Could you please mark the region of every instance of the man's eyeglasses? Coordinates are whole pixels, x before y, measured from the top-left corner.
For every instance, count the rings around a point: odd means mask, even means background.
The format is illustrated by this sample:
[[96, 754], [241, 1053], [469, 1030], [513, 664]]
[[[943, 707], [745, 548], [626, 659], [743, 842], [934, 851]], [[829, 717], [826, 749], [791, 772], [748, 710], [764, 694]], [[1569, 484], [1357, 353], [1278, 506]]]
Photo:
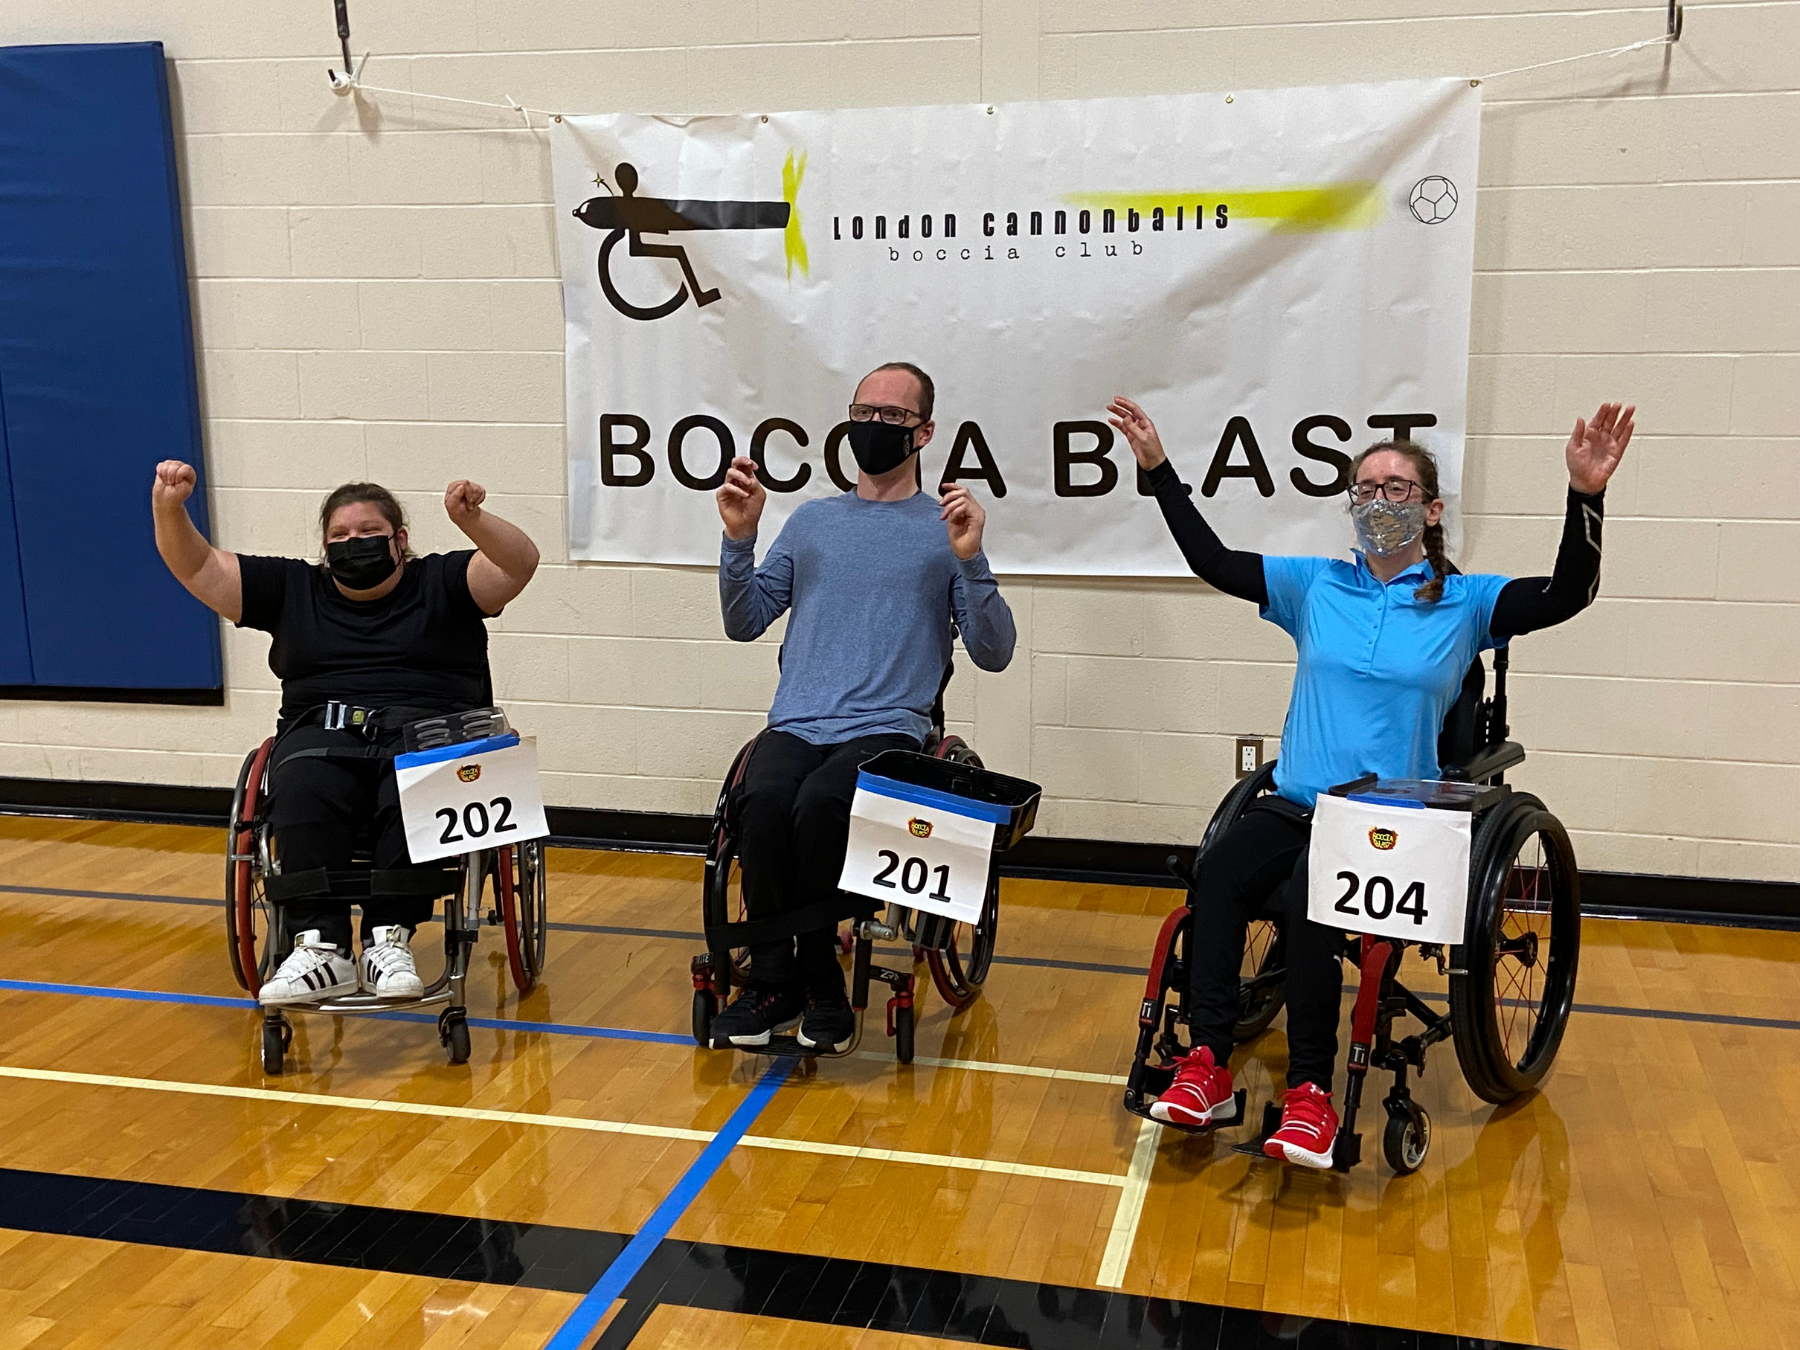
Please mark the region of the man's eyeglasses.
[[1395, 477], [1386, 480], [1380, 484], [1361, 482], [1351, 485], [1347, 491], [1352, 503], [1357, 505], [1368, 504], [1379, 496], [1392, 503], [1405, 503], [1416, 489], [1422, 493], [1421, 485], [1412, 480]]
[[907, 425], [915, 420], [922, 420], [921, 414], [912, 409], [896, 406], [853, 403], [848, 408], [850, 420], [857, 422], [867, 422], [878, 419], [888, 425]]

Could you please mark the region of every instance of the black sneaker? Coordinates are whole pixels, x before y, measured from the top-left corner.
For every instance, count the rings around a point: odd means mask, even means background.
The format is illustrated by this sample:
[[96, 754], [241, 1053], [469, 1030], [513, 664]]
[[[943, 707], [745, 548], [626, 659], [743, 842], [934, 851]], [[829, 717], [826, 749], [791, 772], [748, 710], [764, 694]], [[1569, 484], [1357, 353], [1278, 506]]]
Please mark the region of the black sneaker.
[[834, 1054], [844, 1052], [855, 1038], [857, 1027], [856, 1016], [845, 994], [840, 991], [808, 994], [804, 1016], [796, 1033], [796, 1039], [804, 1047]]
[[805, 1000], [800, 991], [790, 988], [771, 988], [752, 985], [745, 988], [731, 1004], [714, 1017], [710, 1031], [710, 1048], [753, 1047], [767, 1045], [775, 1031], [795, 1021], [804, 1010]]

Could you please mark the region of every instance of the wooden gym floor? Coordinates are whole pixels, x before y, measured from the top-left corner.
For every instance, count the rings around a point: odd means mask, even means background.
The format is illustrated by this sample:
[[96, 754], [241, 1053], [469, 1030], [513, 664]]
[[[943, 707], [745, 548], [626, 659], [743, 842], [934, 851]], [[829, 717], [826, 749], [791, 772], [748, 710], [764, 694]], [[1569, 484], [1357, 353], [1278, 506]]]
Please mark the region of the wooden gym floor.
[[[1365, 1162], [1349, 1177], [1278, 1169], [1229, 1152], [1238, 1131], [1211, 1140], [1166, 1136], [1120, 1109], [1145, 961], [1174, 891], [1023, 881], [1004, 883], [1000, 956], [981, 1001], [953, 1019], [934, 993], [922, 996], [918, 1063], [898, 1070], [875, 1011], [858, 1056], [805, 1067], [695, 1049], [687, 1035], [699, 860], [554, 850], [547, 984], [520, 1005], [505, 980], [503, 943], [490, 931], [473, 973], [474, 1055], [466, 1069], [446, 1067], [430, 1020], [300, 1018], [286, 1075], [260, 1073], [257, 1019], [231, 981], [222, 946], [222, 831], [5, 818], [0, 843], [0, 1347], [700, 1347], [1160, 1346], [1517, 1344], [1626, 1350], [1800, 1346], [1800, 934], [1591, 920], [1585, 931], [1577, 1014], [1545, 1092], [1501, 1111], [1475, 1101], [1444, 1046], [1416, 1090], [1437, 1131], [1422, 1172], [1396, 1179], [1379, 1159], [1379, 1111], [1365, 1117]], [[1284, 1068], [1281, 1023], [1238, 1061], [1255, 1113]], [[1406, 976], [1421, 992], [1442, 986], [1414, 960]], [[436, 946], [429, 928], [416, 945], [429, 971]]]

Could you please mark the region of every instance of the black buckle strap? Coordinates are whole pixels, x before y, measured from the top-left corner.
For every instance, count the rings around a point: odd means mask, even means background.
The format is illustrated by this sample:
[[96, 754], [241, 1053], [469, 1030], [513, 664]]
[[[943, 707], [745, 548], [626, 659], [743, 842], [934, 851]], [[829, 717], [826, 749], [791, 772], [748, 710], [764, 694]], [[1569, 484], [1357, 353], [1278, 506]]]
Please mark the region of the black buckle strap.
[[844, 919], [859, 914], [872, 914], [883, 903], [871, 898], [841, 892], [835, 898], [815, 902], [798, 910], [759, 920], [755, 919], [705, 927], [705, 936], [709, 950], [719, 952], [738, 947], [751, 947], [780, 941], [807, 932], [834, 927]]

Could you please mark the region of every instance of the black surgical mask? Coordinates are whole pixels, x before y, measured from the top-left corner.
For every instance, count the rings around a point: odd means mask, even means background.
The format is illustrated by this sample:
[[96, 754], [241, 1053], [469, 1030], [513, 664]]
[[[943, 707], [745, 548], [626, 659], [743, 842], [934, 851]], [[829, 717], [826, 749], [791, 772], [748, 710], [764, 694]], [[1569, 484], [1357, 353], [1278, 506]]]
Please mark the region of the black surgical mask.
[[325, 551], [328, 569], [334, 579], [348, 590], [365, 591], [378, 587], [392, 575], [398, 565], [389, 551], [393, 536], [382, 535], [352, 538], [327, 543]]
[[880, 476], [897, 468], [913, 452], [912, 429], [871, 419], [865, 422], [850, 422], [848, 437], [854, 458], [862, 471], [872, 476]]

